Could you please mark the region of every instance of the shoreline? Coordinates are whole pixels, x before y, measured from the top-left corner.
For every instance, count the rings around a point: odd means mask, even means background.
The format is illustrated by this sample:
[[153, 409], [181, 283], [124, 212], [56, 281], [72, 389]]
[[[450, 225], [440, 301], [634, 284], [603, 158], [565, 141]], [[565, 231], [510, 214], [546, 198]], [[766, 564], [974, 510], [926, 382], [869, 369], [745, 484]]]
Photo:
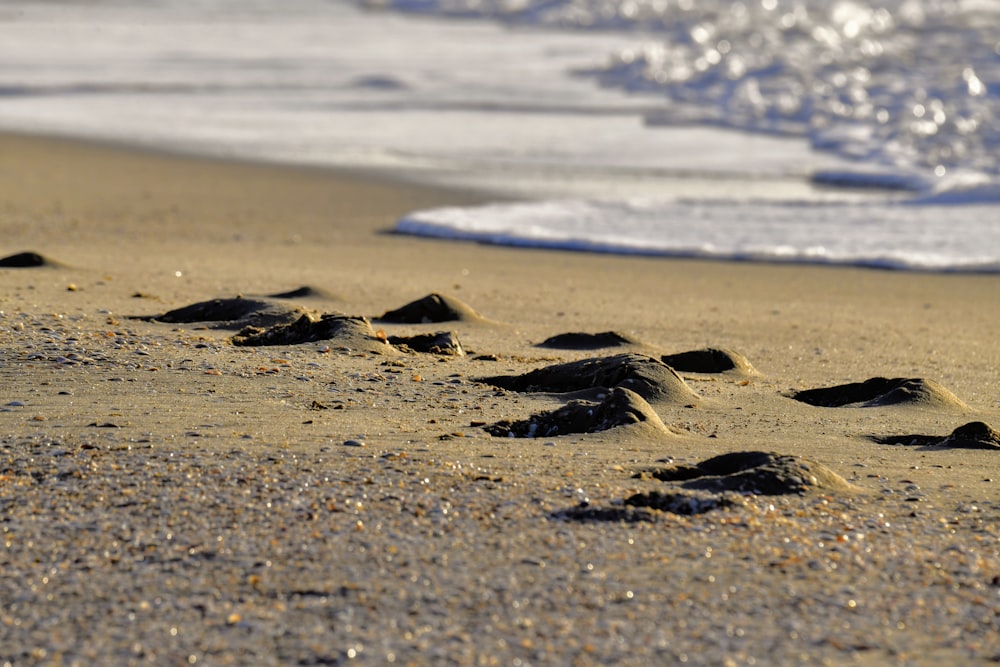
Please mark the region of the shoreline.
[[[331, 170], [199, 159], [69, 140], [0, 135], [0, 257], [31, 249], [58, 263], [40, 268], [0, 269], [0, 424], [0, 489], [7, 607], [0, 619], [0, 663], [311, 664], [327, 661], [578, 664], [855, 662], [859, 664], [986, 664], [1000, 657], [999, 451], [951, 447], [942, 439], [961, 425], [979, 420], [1000, 428], [997, 275], [942, 274], [573, 253], [422, 239], [387, 232], [399, 215], [418, 208], [485, 202], [480, 193], [416, 186]], [[744, 355], [756, 373], [678, 371], [684, 386], [649, 395], [646, 421], [595, 432], [520, 438], [490, 436], [483, 427], [558, 411], [572, 397], [502, 388], [483, 379], [624, 353], [656, 357], [718, 347]], [[273, 294], [310, 286], [306, 295], [269, 300], [291, 311], [366, 316], [383, 336], [270, 347], [234, 346], [234, 328], [141, 320], [198, 302]], [[692, 490], [655, 476], [670, 466], [696, 466], [720, 454], [770, 450], [829, 468], [843, 481], [778, 496]], [[790, 394], [881, 377], [925, 380], [904, 388], [902, 402], [830, 408], [805, 404]], [[431, 324], [397, 324], [376, 318], [434, 291], [453, 296], [483, 316]], [[415, 354], [381, 339], [453, 330], [467, 355]], [[557, 333], [618, 331], [630, 340], [619, 348], [559, 349], [537, 345]], [[705, 513], [628, 504], [674, 494]]]

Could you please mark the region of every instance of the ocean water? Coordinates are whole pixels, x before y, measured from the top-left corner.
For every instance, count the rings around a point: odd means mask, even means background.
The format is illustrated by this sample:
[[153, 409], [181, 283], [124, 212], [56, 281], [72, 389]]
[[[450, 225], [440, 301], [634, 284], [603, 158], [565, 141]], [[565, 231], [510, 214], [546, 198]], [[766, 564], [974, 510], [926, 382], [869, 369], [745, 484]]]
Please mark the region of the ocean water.
[[406, 178], [494, 191], [507, 202], [483, 207], [412, 212], [398, 223], [398, 231], [441, 237], [592, 251], [844, 264], [945, 271], [1000, 272], [1000, 0], [957, 1], [679, 0], [257, 0], [0, 0], [0, 129], [110, 140], [218, 156], [375, 170]]

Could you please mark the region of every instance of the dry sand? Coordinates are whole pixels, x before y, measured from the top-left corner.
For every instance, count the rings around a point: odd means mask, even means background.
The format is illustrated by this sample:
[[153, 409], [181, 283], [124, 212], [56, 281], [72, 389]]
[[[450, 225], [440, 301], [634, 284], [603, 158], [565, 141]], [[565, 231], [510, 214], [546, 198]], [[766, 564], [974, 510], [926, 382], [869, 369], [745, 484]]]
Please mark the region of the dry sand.
[[[1000, 453], [986, 437], [943, 439], [956, 428], [974, 420], [1000, 427], [1000, 276], [940, 275], [849, 269], [598, 256], [421, 240], [386, 233], [400, 214], [422, 207], [483, 201], [484, 195], [418, 187], [336, 172], [229, 163], [50, 139], [4, 136], [0, 138], [0, 257], [33, 250], [51, 261], [46, 267], [0, 269], [0, 664], [625, 664], [974, 664], [1000, 661]], [[270, 347], [234, 346], [234, 328], [142, 319], [205, 300], [274, 295], [306, 286], [306, 295], [266, 302], [293, 315], [335, 313], [373, 318], [433, 292], [457, 298], [483, 316], [427, 325], [352, 321], [349, 338]], [[671, 371], [631, 356], [571, 373], [573, 394], [522, 393], [477, 381], [574, 361], [628, 354], [658, 357], [708, 348], [732, 350], [752, 364], [724, 372]], [[841, 407], [818, 407], [790, 398], [795, 392], [867, 381], [875, 377], [914, 379]], [[454, 331], [466, 355], [415, 353], [382, 339]], [[537, 347], [557, 333], [623, 333], [624, 346], [600, 349]], [[599, 433], [549, 434], [538, 431], [569, 422], [588, 428], [624, 423]], [[484, 427], [518, 423], [536, 438], [494, 437]], [[725, 457], [697, 465], [720, 454], [761, 450], [784, 457]], [[584, 381], [595, 378], [622, 387], [611, 394]]]

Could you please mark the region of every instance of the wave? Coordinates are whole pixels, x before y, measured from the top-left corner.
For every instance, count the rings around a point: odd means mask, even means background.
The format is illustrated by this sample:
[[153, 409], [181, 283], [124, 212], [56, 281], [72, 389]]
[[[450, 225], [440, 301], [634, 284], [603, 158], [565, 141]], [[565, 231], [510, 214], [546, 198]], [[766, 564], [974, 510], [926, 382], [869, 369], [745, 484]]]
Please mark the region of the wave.
[[916, 207], [895, 203], [835, 204], [713, 201], [651, 200], [569, 200], [442, 208], [411, 213], [397, 222], [395, 232], [414, 235], [503, 245], [624, 254], [862, 266], [897, 269], [956, 272], [1000, 272], [1000, 229], [993, 221], [994, 208], [972, 205], [956, 210], [930, 205]]

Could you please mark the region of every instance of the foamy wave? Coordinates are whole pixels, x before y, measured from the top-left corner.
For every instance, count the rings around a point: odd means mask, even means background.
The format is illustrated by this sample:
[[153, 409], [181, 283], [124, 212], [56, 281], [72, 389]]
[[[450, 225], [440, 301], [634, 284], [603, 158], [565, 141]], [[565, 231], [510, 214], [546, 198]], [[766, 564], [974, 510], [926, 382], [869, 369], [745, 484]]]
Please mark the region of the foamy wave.
[[1000, 255], [990, 253], [989, 249], [1000, 248], [1000, 228], [991, 221], [991, 209], [975, 206], [952, 209], [930, 206], [915, 207], [892, 204], [792, 204], [631, 200], [597, 201], [573, 200], [442, 208], [411, 213], [396, 223], [397, 233], [506, 245], [612, 253], [865, 266], [916, 270], [1000, 272]]

